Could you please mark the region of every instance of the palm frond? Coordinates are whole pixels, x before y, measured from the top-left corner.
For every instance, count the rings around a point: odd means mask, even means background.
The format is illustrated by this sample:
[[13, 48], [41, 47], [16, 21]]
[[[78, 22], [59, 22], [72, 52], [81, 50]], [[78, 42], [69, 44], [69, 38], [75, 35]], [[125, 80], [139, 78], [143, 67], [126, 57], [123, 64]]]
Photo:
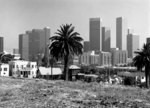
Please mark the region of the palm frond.
[[144, 44], [142, 49], [139, 51], [137, 51], [133, 52], [137, 55], [133, 58], [133, 62], [134, 66], [136, 66], [138, 70], [142, 69], [144, 66], [145, 68], [145, 66], [150, 64], [150, 44]]

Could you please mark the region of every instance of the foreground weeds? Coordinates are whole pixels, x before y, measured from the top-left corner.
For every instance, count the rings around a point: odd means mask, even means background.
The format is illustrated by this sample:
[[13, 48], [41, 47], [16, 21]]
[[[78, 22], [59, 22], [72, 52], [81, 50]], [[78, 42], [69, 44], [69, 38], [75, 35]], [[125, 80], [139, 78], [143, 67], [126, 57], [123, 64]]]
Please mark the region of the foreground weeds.
[[135, 87], [129, 87], [118, 85], [108, 85], [96, 83], [87, 83], [79, 81], [73, 82], [68, 82], [60, 80], [58, 81], [49, 81], [42, 79], [22, 79], [2, 78], [1, 76], [0, 81], [0, 108], [28, 108], [26, 107], [35, 108], [150, 108], [150, 90], [146, 89], [142, 89]]

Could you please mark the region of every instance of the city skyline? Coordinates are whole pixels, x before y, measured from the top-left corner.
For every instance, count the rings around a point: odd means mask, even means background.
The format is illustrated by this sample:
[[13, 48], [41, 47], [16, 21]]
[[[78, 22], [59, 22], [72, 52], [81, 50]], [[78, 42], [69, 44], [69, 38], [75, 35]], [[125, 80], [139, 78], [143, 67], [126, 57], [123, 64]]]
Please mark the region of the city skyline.
[[[68, 23], [72, 23], [75, 27], [75, 31], [79, 32], [85, 41], [89, 41], [89, 19], [92, 18], [98, 17], [102, 18], [102, 26], [105, 26], [110, 27], [112, 40], [111, 41], [111, 47], [116, 47], [115, 42], [116, 44], [116, 29], [115, 31], [116, 25], [116, 21], [115, 21], [117, 17], [124, 17], [126, 18], [128, 23], [128, 27], [132, 28], [136, 34], [140, 35], [140, 48], [146, 40], [147, 36], [148, 38], [150, 34], [149, 24], [150, 24], [149, 18], [150, 18], [149, 10], [150, 4], [149, 0], [114, 0], [113, 1], [109, 0], [93, 0], [95, 1], [87, 0], [62, 0], [64, 1], [56, 0], [32, 0], [28, 1], [24, 0], [15, 0], [11, 1], [7, 0], [1, 0], [0, 3], [0, 36], [4, 37], [4, 49], [7, 51], [12, 51], [13, 48], [18, 48], [18, 35], [22, 33], [25, 31], [33, 29], [40, 29], [49, 26], [51, 30], [51, 36], [53, 36], [56, 31], [61, 24]], [[13, 38], [13, 41], [10, 39]]]
[[49, 39], [50, 37], [50, 30], [47, 26], [47, 28], [39, 29], [33, 29], [30, 31], [26, 31], [26, 33], [24, 34], [20, 34], [19, 37], [19, 52], [21, 56], [21, 58], [26, 60], [33, 61], [40, 59], [43, 59], [41, 58], [45, 56], [46, 58], [48, 54], [48, 46], [50, 43]]

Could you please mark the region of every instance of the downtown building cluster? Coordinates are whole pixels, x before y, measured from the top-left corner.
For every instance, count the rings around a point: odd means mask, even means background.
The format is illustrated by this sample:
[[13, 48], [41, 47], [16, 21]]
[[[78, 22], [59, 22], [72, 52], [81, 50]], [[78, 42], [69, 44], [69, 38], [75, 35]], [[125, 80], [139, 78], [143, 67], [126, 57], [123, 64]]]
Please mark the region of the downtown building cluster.
[[48, 47], [50, 43], [49, 39], [50, 37], [50, 31], [49, 27], [47, 27], [43, 29], [33, 29], [30, 31], [26, 31], [26, 33], [24, 34], [20, 34], [19, 37], [19, 52], [21, 56], [22, 59], [30, 61], [36, 61], [41, 60], [44, 56], [48, 57], [49, 52]]
[[116, 18], [116, 48], [112, 48], [111, 45], [111, 31], [109, 27], [102, 26], [102, 20], [99, 18], [90, 18], [89, 23], [89, 41], [85, 41], [84, 44], [84, 52], [82, 56], [81, 54], [79, 61], [81, 65], [91, 65], [106, 66], [125, 65], [129, 62], [127, 61], [130, 60], [135, 56], [134, 51], [138, 50], [139, 48], [139, 36], [134, 34], [131, 31], [133, 30], [128, 29], [126, 19], [122, 18], [123, 17], [120, 17]]
[[[105, 27], [107, 26], [102, 25], [102, 19], [100, 18], [90, 18], [89, 21], [89, 41], [84, 41], [84, 50], [83, 54], [79, 57], [74, 57], [73, 62], [78, 65], [89, 65], [108, 66], [123, 65], [128, 63], [129, 59], [131, 62], [131, 59], [135, 56], [134, 51], [135, 51], [140, 48], [139, 47], [139, 36], [134, 34], [132, 29], [128, 29], [127, 22], [127, 20], [121, 17], [117, 17], [119, 18], [116, 18], [116, 48], [112, 48], [111, 45], [111, 40], [112, 36], [111, 35], [111, 31], [110, 27]], [[20, 54], [20, 55], [23, 60], [32, 61], [41, 61], [41, 60], [44, 56], [49, 57], [49, 52], [48, 45], [50, 45], [50, 40], [49, 42], [50, 34], [50, 28], [46, 27], [42, 29], [33, 29], [24, 33], [19, 35], [19, 49], [20, 50], [16, 49], [13, 50], [14, 54]], [[3, 37], [0, 37], [0, 52], [3, 52]], [[150, 38], [147, 38], [147, 42], [150, 42]]]

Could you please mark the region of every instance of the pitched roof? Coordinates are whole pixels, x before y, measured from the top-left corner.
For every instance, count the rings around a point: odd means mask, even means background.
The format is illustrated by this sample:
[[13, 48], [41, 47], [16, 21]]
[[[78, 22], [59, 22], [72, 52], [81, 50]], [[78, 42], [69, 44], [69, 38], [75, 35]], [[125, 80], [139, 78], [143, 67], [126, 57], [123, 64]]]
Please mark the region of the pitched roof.
[[[39, 67], [39, 68], [41, 75], [51, 75], [51, 67], [47, 68], [43, 67]], [[61, 75], [62, 74], [62, 70], [59, 68], [52, 68], [52, 75]]]
[[81, 68], [75, 65], [72, 65], [68, 68], [71, 69], [79, 69]]

